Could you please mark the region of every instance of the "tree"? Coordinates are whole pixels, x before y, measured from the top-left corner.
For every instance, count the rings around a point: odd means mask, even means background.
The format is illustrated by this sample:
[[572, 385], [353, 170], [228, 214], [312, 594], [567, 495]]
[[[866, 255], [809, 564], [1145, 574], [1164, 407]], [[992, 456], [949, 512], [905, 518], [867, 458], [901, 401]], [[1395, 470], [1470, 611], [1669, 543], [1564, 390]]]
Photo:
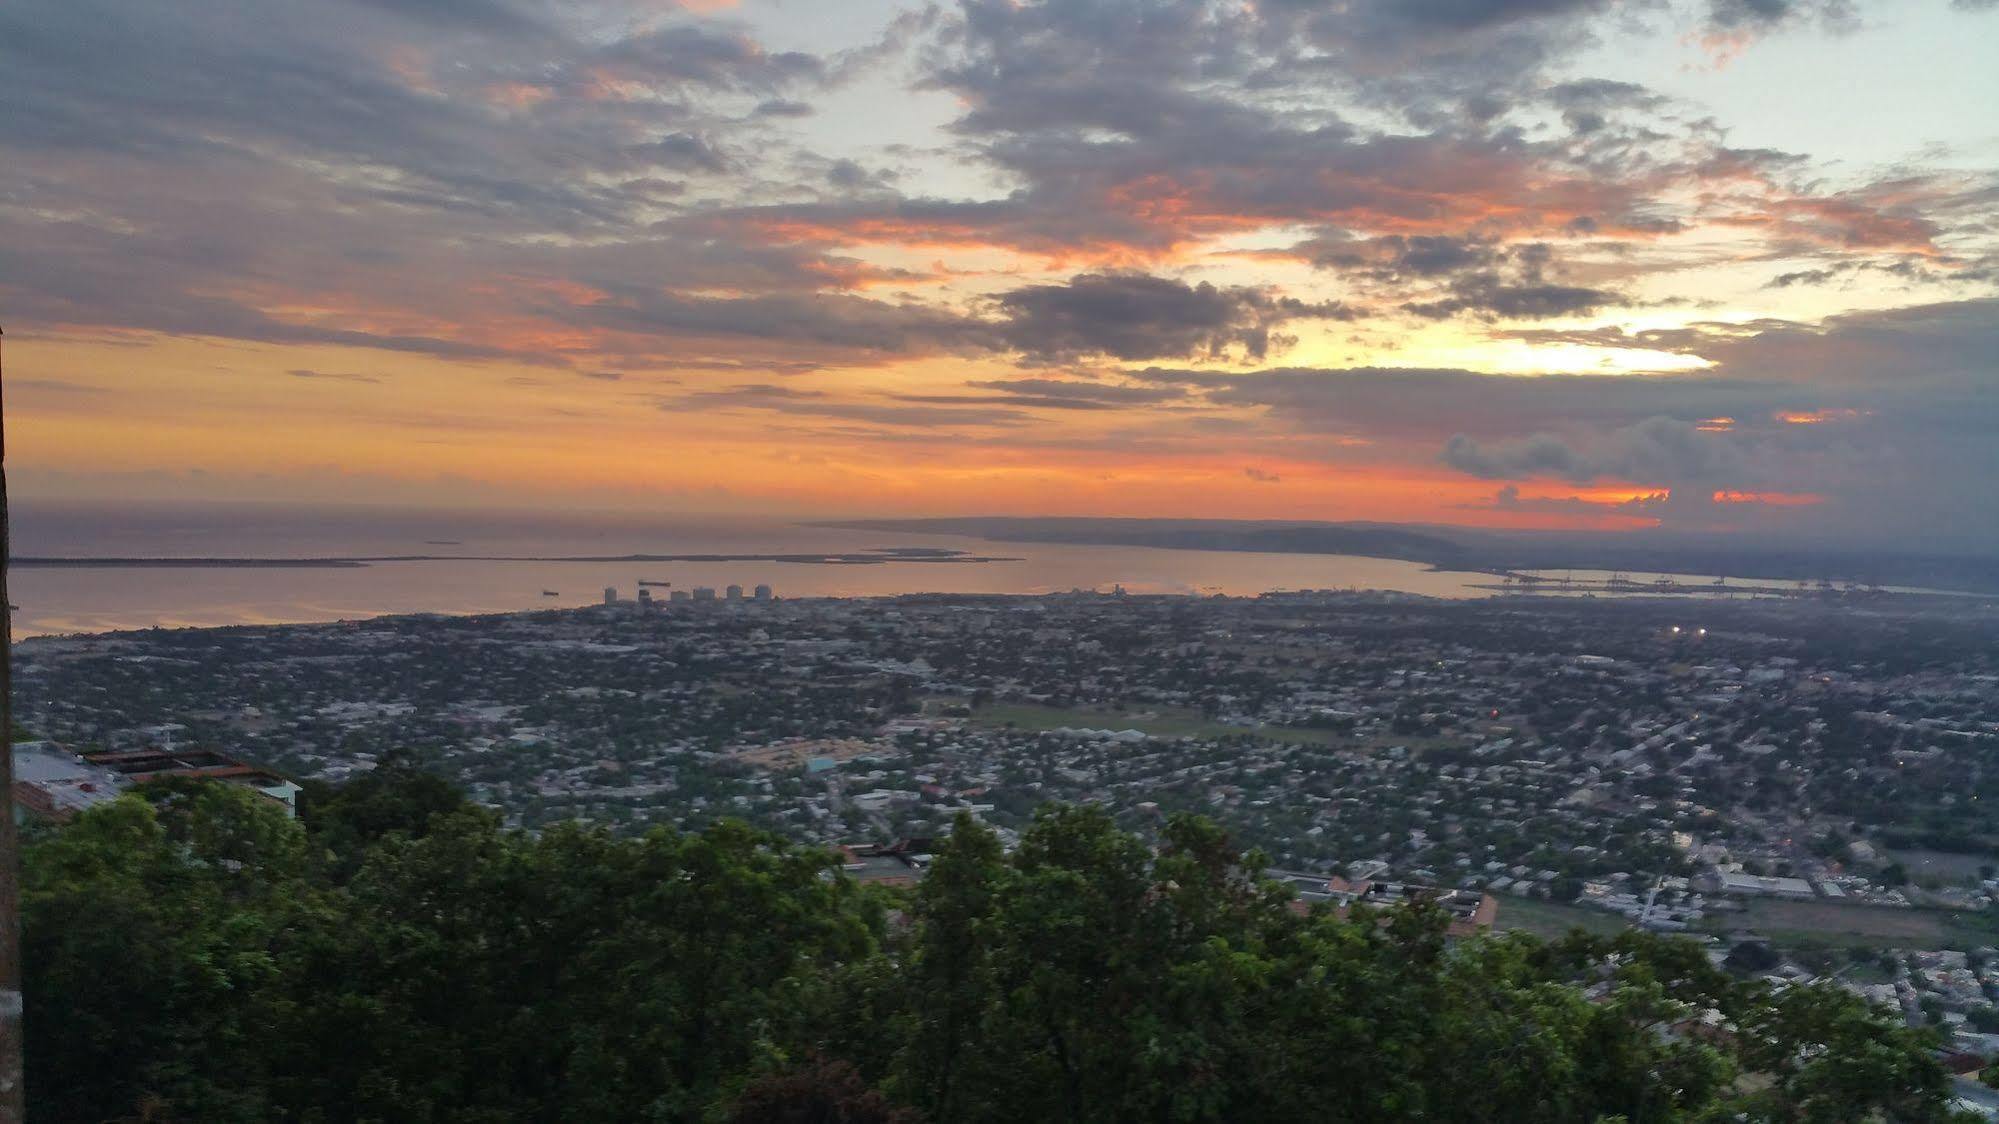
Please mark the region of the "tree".
[[1770, 1083], [1740, 1100], [1751, 1119], [1833, 1122], [1874, 1118], [1889, 1120], [1939, 1120], [1947, 1118], [1949, 1077], [1928, 1053], [1937, 1043], [1933, 1032], [1908, 1029], [1898, 1017], [1836, 987], [1789, 987], [1777, 990], [1753, 984], [1732, 1001], [1741, 1056], [1748, 1070], [1762, 1075]]
[[268, 1120], [261, 1076], [265, 1070], [254, 1014], [283, 982], [284, 966], [271, 955], [303, 893], [304, 837], [273, 803], [237, 786], [201, 783], [153, 786], [86, 813], [60, 831], [33, 841], [24, 858], [23, 933], [26, 1009], [31, 1118], [99, 1121], [127, 1112], [151, 1097], [172, 1106], [177, 1119]]
[[299, 803], [301, 816], [313, 838], [339, 857], [338, 865], [348, 874], [357, 866], [362, 852], [370, 845], [394, 832], [417, 838], [426, 833], [433, 818], [462, 810], [467, 804], [462, 794], [445, 779], [421, 770], [408, 752], [396, 751], [383, 756], [376, 768], [338, 786], [309, 780], [302, 788]]
[[938, 1119], [953, 1119], [958, 1102], [960, 1066], [981, 1013], [983, 956], [986, 933], [982, 926], [1007, 870], [998, 838], [966, 813], [960, 813], [911, 904], [916, 936], [908, 942], [898, 981], [916, 992], [903, 1054], [896, 1060], [897, 1086]]
[[850, 1064], [816, 1057], [801, 1067], [754, 1080], [734, 1103], [729, 1116], [730, 1124], [920, 1124], [923, 1118], [914, 1110], [893, 1105], [880, 1091], [870, 1088]]
[[1734, 945], [1724, 959], [1724, 966], [1734, 971], [1747, 974], [1768, 972], [1782, 964], [1782, 957], [1766, 942], [1761, 940], [1744, 940]]
[[506, 830], [480, 809], [442, 807], [420, 775], [391, 773], [356, 792], [328, 792], [309, 831], [251, 790], [207, 781], [147, 786], [38, 836], [24, 856], [32, 1118], [53, 1121], [574, 1121], [1018, 1121], [1688, 1120], [1942, 1120], [1949, 1085], [1930, 1051], [1936, 1040], [1834, 988], [1771, 988], [1717, 971], [1693, 943], [1633, 933], [1546, 943], [1521, 933], [1451, 941], [1435, 905], [1304, 909], [1211, 821], [1175, 815], [1149, 843], [1097, 808], [1043, 807], [1011, 853], [977, 821], [960, 816], [921, 887], [901, 897], [845, 878], [833, 856], [731, 823], [627, 838], [566, 823], [537, 834]]

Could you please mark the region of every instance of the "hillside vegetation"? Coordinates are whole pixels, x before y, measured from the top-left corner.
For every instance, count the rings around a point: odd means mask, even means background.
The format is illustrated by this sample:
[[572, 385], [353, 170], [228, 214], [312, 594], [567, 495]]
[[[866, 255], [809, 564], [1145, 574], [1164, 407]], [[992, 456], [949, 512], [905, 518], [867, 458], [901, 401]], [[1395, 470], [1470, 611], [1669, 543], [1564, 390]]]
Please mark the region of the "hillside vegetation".
[[1948, 1084], [1924, 1036], [1839, 990], [1741, 983], [1713, 969], [1694, 944], [1629, 935], [1541, 940], [1523, 933], [1446, 943], [1441, 918], [1417, 909], [1348, 918], [1300, 912], [1209, 822], [1177, 818], [1151, 843], [1121, 830], [1095, 808], [1046, 807], [1011, 854], [977, 823], [962, 819], [922, 886], [903, 897], [844, 878], [834, 857], [735, 825], [625, 839], [578, 826], [510, 832], [437, 780], [394, 766], [340, 789], [311, 789], [299, 823], [242, 789], [203, 783], [155, 785], [29, 839], [25, 856], [25, 943], [31, 1118], [40, 1121], [849, 1121], [1592, 1121], [1945, 1119]]

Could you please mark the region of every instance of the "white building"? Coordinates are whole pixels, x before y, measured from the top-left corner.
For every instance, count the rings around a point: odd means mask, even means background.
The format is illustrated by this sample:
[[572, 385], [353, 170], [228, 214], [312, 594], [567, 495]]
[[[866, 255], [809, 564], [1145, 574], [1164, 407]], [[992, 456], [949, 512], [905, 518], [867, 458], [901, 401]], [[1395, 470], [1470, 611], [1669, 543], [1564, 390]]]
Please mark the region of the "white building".
[[1739, 871], [1729, 871], [1719, 873], [1720, 891], [1727, 893], [1809, 899], [1817, 897], [1811, 885], [1806, 879], [1791, 877], [1772, 877], [1752, 875]]

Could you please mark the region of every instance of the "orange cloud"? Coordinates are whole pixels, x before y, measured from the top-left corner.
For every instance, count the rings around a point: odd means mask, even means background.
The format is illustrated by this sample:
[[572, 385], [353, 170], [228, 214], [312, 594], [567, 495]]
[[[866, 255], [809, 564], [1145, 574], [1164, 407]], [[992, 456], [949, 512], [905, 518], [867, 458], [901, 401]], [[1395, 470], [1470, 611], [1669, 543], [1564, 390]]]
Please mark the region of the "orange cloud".
[[1709, 220], [1721, 226], [1767, 229], [1774, 234], [1835, 248], [1896, 252], [1935, 257], [1942, 255], [1934, 241], [1941, 228], [1932, 220], [1914, 215], [1898, 214], [1872, 202], [1848, 196], [1816, 197], [1794, 196], [1761, 200], [1736, 213], [1715, 215]]
[[414, 91], [435, 96], [442, 94], [434, 83], [430, 70], [430, 60], [427, 53], [414, 45], [400, 44], [390, 49], [383, 61], [386, 68], [408, 88]]
[[[1309, 173], [1313, 190], [1262, 190], [1247, 172], [1198, 168], [1142, 173], [1069, 186], [1045, 199], [1036, 194], [977, 204], [749, 210], [711, 219], [711, 224], [772, 242], [839, 246], [888, 245], [937, 251], [998, 250], [1033, 256], [1047, 269], [1149, 265], [1175, 258], [1194, 245], [1215, 239], [1304, 224], [1332, 226], [1372, 234], [1458, 234], [1474, 229], [1505, 235], [1538, 236], [1586, 219], [1598, 236], [1654, 240], [1675, 228], [1669, 223], [1623, 223], [1613, 217], [1628, 212], [1634, 196], [1657, 185], [1625, 185], [1555, 172], [1518, 156], [1457, 146], [1381, 141], [1397, 149], [1388, 172], [1320, 169]], [[1245, 258], [1304, 259], [1280, 249], [1228, 251]]]
[[1823, 409], [1812, 411], [1779, 411], [1773, 414], [1773, 419], [1786, 424], [1799, 425], [1817, 425], [1835, 422], [1856, 420], [1870, 415], [1872, 411], [1853, 409]]
[[546, 87], [517, 81], [510, 81], [487, 85], [483, 91], [487, 101], [495, 107], [512, 112], [524, 111], [532, 108], [553, 96], [553, 91]]
[[1666, 494], [1655, 488], [1601, 487], [1600, 488], [1564, 489], [1560, 494], [1539, 497], [1522, 494], [1522, 499], [1544, 498], [1553, 499], [1557, 498], [1578, 500], [1587, 503], [1615, 506], [1643, 501], [1656, 501], [1664, 499]]
[[625, 77], [607, 68], [599, 67], [587, 71], [578, 85], [578, 93], [587, 100], [601, 102], [628, 102], [640, 100], [651, 93], [651, 88], [643, 82]]

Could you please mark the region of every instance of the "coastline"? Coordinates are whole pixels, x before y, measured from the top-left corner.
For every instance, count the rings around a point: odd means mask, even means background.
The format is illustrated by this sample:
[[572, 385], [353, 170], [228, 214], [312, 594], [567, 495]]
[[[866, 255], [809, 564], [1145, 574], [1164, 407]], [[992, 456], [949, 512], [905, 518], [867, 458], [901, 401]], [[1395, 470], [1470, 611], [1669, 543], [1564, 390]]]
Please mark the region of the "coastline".
[[35, 556], [11, 558], [10, 565], [25, 569], [174, 569], [278, 568], [289, 569], [358, 568], [385, 563], [440, 562], [564, 563], [597, 564], [768, 562], [813, 565], [875, 565], [895, 563], [936, 564], [975, 564], [1024, 561], [1019, 557], [977, 555], [924, 548], [888, 548], [874, 551], [818, 553], [748, 553], [581, 555], [452, 555], [421, 554], [310, 558], [200, 557], [61, 557]]

